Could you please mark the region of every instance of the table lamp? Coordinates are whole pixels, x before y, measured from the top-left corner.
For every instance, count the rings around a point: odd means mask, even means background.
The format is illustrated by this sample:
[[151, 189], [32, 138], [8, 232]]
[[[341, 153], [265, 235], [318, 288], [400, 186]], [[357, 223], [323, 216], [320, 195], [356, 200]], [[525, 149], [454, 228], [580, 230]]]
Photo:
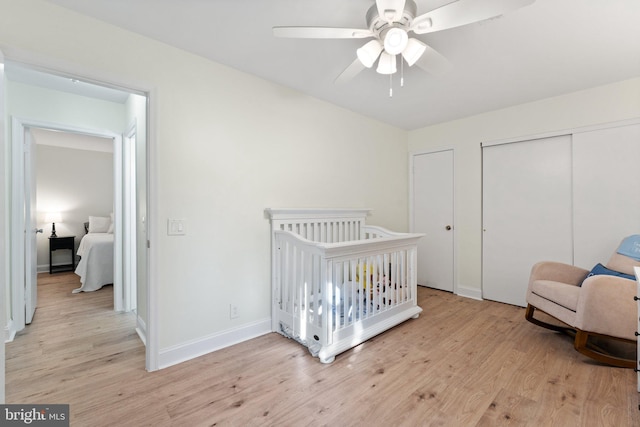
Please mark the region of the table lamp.
[[49, 223], [50, 221], [52, 224], [52, 232], [50, 237], [53, 238], [57, 237], [55, 226], [56, 221], [57, 222], [61, 222], [61, 214], [58, 212], [51, 212], [46, 214], [45, 218], [45, 222]]

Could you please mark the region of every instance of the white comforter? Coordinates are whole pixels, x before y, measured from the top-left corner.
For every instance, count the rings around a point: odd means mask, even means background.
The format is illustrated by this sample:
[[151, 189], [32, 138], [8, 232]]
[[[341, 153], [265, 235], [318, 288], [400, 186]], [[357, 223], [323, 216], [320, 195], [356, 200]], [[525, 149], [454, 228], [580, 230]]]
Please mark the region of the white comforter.
[[82, 238], [77, 253], [81, 258], [75, 271], [76, 274], [80, 276], [81, 287], [72, 291], [74, 293], [94, 291], [100, 289], [104, 285], [113, 283], [114, 260], [114, 235], [109, 233], [89, 233]]

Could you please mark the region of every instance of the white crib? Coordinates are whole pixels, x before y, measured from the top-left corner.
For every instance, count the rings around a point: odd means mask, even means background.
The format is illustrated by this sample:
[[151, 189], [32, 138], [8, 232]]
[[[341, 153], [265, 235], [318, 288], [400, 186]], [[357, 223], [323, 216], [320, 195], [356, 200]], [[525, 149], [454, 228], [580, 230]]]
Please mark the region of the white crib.
[[369, 209], [267, 209], [266, 213], [271, 220], [272, 238], [272, 330], [299, 341], [324, 363], [331, 363], [337, 355], [410, 318], [416, 318], [422, 310], [417, 304], [417, 241], [423, 234], [395, 233], [379, 227], [365, 226], [365, 217], [370, 213]]

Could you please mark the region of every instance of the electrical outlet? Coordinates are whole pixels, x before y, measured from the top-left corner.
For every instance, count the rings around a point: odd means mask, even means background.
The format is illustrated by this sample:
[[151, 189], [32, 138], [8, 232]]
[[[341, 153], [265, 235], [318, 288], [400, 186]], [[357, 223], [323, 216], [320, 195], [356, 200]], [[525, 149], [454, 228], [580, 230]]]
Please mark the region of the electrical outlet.
[[238, 308], [238, 306], [233, 304], [230, 304], [230, 319], [235, 319], [239, 317]]

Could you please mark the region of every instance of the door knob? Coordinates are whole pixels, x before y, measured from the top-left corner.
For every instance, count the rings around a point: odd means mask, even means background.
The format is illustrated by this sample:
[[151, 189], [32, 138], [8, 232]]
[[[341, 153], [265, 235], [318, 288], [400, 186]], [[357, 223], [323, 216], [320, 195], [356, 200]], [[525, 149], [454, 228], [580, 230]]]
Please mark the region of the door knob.
[[448, 225], [444, 228], [448, 231], [452, 229], [452, 226], [450, 225]]

